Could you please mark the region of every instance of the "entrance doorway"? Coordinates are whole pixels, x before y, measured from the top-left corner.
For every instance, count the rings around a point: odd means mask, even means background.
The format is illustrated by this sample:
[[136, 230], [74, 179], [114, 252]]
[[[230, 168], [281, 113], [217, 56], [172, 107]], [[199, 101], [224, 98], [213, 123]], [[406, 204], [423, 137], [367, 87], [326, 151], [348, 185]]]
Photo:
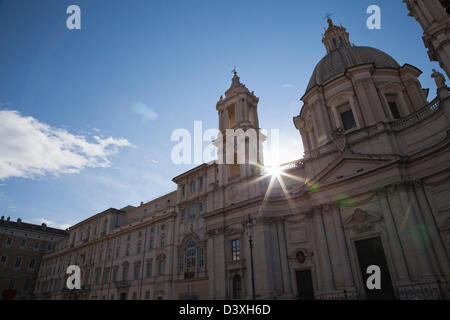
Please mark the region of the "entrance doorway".
[[[356, 250], [363, 280], [363, 285], [367, 294], [367, 298], [370, 300], [391, 300], [395, 299], [395, 294], [390, 275], [384, 250], [380, 236], [368, 239], [355, 241]], [[368, 277], [372, 274], [367, 274], [367, 268], [372, 265], [375, 265], [379, 267], [381, 272], [381, 289], [369, 290], [366, 285]]]
[[127, 293], [123, 292], [124, 293], [120, 293], [120, 300], [126, 300], [127, 298]]
[[309, 270], [305, 270], [301, 271], [296, 271], [296, 277], [298, 293], [298, 299], [301, 300], [313, 300], [315, 299], [314, 294], [313, 284], [311, 271]]

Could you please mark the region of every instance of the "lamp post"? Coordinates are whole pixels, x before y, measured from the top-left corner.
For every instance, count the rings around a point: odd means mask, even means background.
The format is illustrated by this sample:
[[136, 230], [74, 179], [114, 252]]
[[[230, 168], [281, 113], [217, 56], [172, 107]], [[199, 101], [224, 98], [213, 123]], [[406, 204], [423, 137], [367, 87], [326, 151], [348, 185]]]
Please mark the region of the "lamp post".
[[252, 300], [255, 300], [256, 296], [255, 295], [255, 286], [254, 271], [253, 252], [253, 241], [252, 236], [250, 230], [252, 229], [250, 229], [253, 225], [251, 218], [249, 214], [247, 223], [248, 231], [248, 237], [250, 252], [251, 271], [252, 289]]

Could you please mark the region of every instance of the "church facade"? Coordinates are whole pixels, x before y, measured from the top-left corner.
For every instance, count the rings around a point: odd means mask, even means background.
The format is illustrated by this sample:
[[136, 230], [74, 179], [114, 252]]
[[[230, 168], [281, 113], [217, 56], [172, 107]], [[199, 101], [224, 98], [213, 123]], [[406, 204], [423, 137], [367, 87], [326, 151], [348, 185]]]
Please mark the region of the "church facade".
[[[206, 163], [174, 178], [178, 190], [140, 206], [106, 210], [70, 228], [70, 236], [56, 244], [54, 251], [44, 256], [39, 272], [35, 293], [39, 299], [411, 299], [450, 299], [450, 97], [444, 76], [436, 71], [432, 73], [438, 88], [436, 96], [430, 99], [418, 80], [421, 71], [409, 64], [401, 66], [389, 55], [375, 48], [351, 45], [348, 31], [330, 20], [322, 40], [328, 53], [316, 66], [302, 99], [303, 107], [293, 121], [300, 134], [305, 152], [303, 159], [282, 166], [280, 176], [262, 174], [263, 159], [258, 157], [256, 163], [234, 164]], [[221, 133], [228, 129], [259, 130], [258, 99], [241, 81], [236, 72], [230, 87], [216, 105]], [[441, 9], [438, 22], [448, 24], [448, 16], [439, 0], [415, 7], [418, 1], [405, 1], [413, 14], [429, 16]], [[81, 290], [66, 289], [66, 267], [76, 264], [82, 271]], [[379, 269], [381, 289], [371, 291], [367, 284], [375, 265]], [[450, 68], [445, 56], [445, 41], [441, 41], [443, 48], [435, 51], [443, 69]], [[449, 39], [449, 31], [443, 33]]]

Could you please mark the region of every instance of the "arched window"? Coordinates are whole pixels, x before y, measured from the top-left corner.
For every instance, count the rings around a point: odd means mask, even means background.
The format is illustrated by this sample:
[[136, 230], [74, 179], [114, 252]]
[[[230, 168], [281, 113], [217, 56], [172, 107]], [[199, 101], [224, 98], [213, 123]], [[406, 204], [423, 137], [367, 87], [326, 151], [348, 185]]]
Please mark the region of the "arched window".
[[193, 240], [189, 240], [186, 247], [186, 266], [188, 269], [192, 267], [193, 268], [195, 267], [196, 263], [196, 250], [195, 243]]
[[179, 274], [184, 274], [185, 279], [196, 277], [198, 272], [205, 267], [204, 254], [204, 247], [196, 247], [196, 242], [192, 239], [190, 239], [182, 250], [178, 252], [178, 270]]
[[241, 278], [239, 275], [235, 275], [232, 280], [233, 298], [234, 299], [241, 299], [242, 289], [242, 283]]

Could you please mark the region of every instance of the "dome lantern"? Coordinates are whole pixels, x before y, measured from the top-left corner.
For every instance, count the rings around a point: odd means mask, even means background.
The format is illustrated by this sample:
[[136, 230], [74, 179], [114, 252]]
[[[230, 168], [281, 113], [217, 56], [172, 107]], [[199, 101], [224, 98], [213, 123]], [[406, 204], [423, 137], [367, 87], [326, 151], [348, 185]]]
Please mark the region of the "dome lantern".
[[349, 34], [343, 26], [335, 26], [331, 18], [328, 18], [327, 23], [328, 21], [328, 28], [324, 33], [322, 41], [326, 47], [327, 53], [329, 53], [341, 47], [351, 46], [349, 38]]

